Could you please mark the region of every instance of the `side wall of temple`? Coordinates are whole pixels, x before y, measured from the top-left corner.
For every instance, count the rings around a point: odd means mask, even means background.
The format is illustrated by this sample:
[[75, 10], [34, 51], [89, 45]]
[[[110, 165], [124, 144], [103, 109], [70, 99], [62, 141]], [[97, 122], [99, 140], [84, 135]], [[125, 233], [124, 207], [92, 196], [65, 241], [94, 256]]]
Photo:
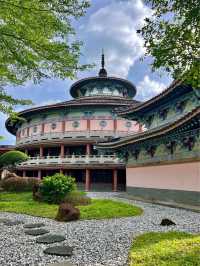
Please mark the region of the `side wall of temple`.
[[136, 197], [141, 198], [152, 201], [163, 202], [167, 202], [171, 203], [174, 202], [183, 204], [194, 205], [200, 205], [200, 162], [188, 162], [186, 163], [175, 164], [165, 165], [158, 165], [142, 167], [130, 168], [126, 168], [127, 178], [127, 192], [130, 193]]

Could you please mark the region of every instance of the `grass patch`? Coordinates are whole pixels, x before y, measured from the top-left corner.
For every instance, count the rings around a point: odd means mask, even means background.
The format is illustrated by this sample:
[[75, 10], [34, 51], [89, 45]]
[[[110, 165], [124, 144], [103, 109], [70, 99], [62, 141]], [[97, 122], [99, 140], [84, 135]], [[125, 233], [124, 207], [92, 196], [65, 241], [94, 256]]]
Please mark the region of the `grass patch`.
[[166, 233], [146, 233], [137, 237], [134, 241], [130, 253], [130, 266], [200, 266], [200, 235], [192, 235], [187, 233], [179, 232], [168, 232]]
[[[24, 192], [22, 193], [0, 193], [0, 211], [20, 213], [36, 216], [51, 218], [55, 218], [58, 210], [58, 205], [54, 204], [49, 204], [41, 202], [37, 202], [32, 199], [32, 192]], [[134, 216], [142, 214], [142, 209], [138, 207], [125, 203], [111, 200], [97, 199], [93, 199], [91, 204], [86, 206], [77, 206], [80, 210], [82, 220], [89, 219], [97, 219], [116, 218], [123, 217]]]

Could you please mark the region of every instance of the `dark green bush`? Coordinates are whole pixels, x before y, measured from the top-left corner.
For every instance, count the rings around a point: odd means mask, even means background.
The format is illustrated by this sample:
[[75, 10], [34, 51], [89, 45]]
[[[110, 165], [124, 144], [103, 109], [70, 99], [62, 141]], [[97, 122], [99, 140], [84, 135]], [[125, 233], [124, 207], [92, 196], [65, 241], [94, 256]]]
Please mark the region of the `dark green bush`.
[[50, 176], [45, 177], [42, 181], [42, 183], [39, 189], [39, 191], [41, 194], [43, 201], [50, 203], [61, 203], [67, 194], [68, 193], [76, 189], [75, 179], [74, 178], [70, 176], [66, 176], [62, 174], [58, 174], [58, 172], [56, 175]]
[[12, 177], [1, 181], [1, 187], [2, 187], [4, 191], [15, 192], [21, 192], [28, 191], [32, 191], [33, 186], [38, 183], [39, 183], [39, 179], [29, 177], [31, 178], [25, 177], [27, 178], [17, 177]]
[[20, 151], [9, 151], [5, 153], [0, 156], [0, 167], [10, 166], [14, 166], [17, 163], [19, 163], [27, 160], [28, 158], [27, 154], [24, 153]]
[[71, 191], [73, 192], [68, 193], [64, 199], [64, 202], [67, 203], [68, 203], [74, 206], [88, 205], [91, 204], [91, 198], [88, 197], [85, 192], [75, 191]]

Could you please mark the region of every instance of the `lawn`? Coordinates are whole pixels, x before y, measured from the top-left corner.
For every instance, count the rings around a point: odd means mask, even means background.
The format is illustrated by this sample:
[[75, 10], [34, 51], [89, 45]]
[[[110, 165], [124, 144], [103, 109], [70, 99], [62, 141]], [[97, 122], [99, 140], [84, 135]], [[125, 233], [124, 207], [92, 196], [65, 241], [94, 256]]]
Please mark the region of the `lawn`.
[[187, 233], [179, 232], [155, 233], [146, 233], [137, 237], [134, 241], [130, 253], [130, 266], [200, 266], [200, 235], [192, 235]]
[[[53, 204], [41, 203], [37, 202], [32, 199], [32, 193], [28, 192], [22, 193], [0, 193], [0, 211], [20, 213], [36, 216], [52, 218], [55, 218], [58, 209], [58, 205]], [[92, 204], [85, 206], [77, 206], [80, 210], [81, 214], [81, 219], [94, 219], [115, 218], [126, 217], [140, 215], [142, 214], [142, 209], [136, 206], [131, 205], [126, 203], [116, 201], [104, 199], [92, 199]]]

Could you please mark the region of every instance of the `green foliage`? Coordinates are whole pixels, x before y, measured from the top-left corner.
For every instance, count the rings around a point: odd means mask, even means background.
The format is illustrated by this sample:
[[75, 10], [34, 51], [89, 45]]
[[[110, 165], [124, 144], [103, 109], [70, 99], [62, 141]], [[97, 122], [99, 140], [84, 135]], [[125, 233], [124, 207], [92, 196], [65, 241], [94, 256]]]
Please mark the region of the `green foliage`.
[[63, 201], [70, 204], [74, 206], [78, 206], [78, 205], [82, 206], [83, 205], [87, 205], [91, 204], [91, 198], [88, 197], [85, 192], [75, 191], [71, 191], [73, 192], [68, 193], [65, 197]]
[[140, 30], [138, 30], [142, 35], [145, 40], [145, 46], [148, 55], [152, 55], [154, 59], [152, 66], [153, 70], [163, 68], [172, 74], [173, 78], [181, 80], [200, 90], [200, 45], [199, 47], [200, 39], [200, 0], [189, 0], [185, 1], [181, 0], [146, 0], [146, 2], [152, 5], [153, 10], [153, 14], [151, 17], [146, 19], [146, 25]]
[[20, 151], [9, 151], [5, 153], [0, 156], [0, 167], [13, 166], [18, 163], [25, 161], [28, 159], [28, 156], [24, 153]]
[[76, 187], [74, 178], [70, 176], [66, 176], [58, 173], [52, 176], [46, 176], [42, 181], [42, 183], [39, 189], [40, 194], [41, 193], [43, 201], [50, 203], [60, 203], [64, 199], [67, 194], [68, 193], [74, 190], [75, 190]]
[[[54, 219], [56, 216], [58, 209], [58, 205], [53, 204], [49, 204], [42, 202], [38, 202], [33, 200], [31, 191], [26, 193], [0, 193], [0, 211], [5, 212], [11, 212], [22, 213], [35, 216], [46, 217]], [[108, 200], [94, 199], [90, 205], [86, 206], [79, 206], [80, 211], [82, 220], [87, 219], [104, 219], [109, 218], [134, 216], [142, 214], [142, 210], [135, 206], [129, 204], [116, 201]]]
[[28, 178], [16, 177], [12, 177], [1, 181], [0, 183], [3, 190], [11, 192], [17, 192], [32, 191], [33, 186], [38, 183], [38, 180], [35, 178]]
[[75, 38], [75, 32], [72, 26], [72, 21], [84, 15], [89, 5], [89, 1], [85, 0], [36, 0], [32, 1], [28, 0], [0, 0], [0, 90], [0, 112], [6, 112], [9, 114], [13, 113], [13, 105], [20, 104], [29, 104], [29, 101], [14, 99], [6, 94], [4, 89], [6, 85], [23, 85], [27, 80], [32, 80], [36, 83], [45, 78], [74, 78], [78, 70], [85, 70], [89, 65], [79, 65], [80, 50], [82, 43]]
[[190, 266], [199, 265], [200, 259], [200, 254], [199, 250], [200, 246], [200, 235], [193, 235], [181, 232], [169, 232], [165, 233], [146, 233], [137, 237], [134, 241], [130, 253], [130, 266], [153, 266], [157, 265], [166, 266]]

